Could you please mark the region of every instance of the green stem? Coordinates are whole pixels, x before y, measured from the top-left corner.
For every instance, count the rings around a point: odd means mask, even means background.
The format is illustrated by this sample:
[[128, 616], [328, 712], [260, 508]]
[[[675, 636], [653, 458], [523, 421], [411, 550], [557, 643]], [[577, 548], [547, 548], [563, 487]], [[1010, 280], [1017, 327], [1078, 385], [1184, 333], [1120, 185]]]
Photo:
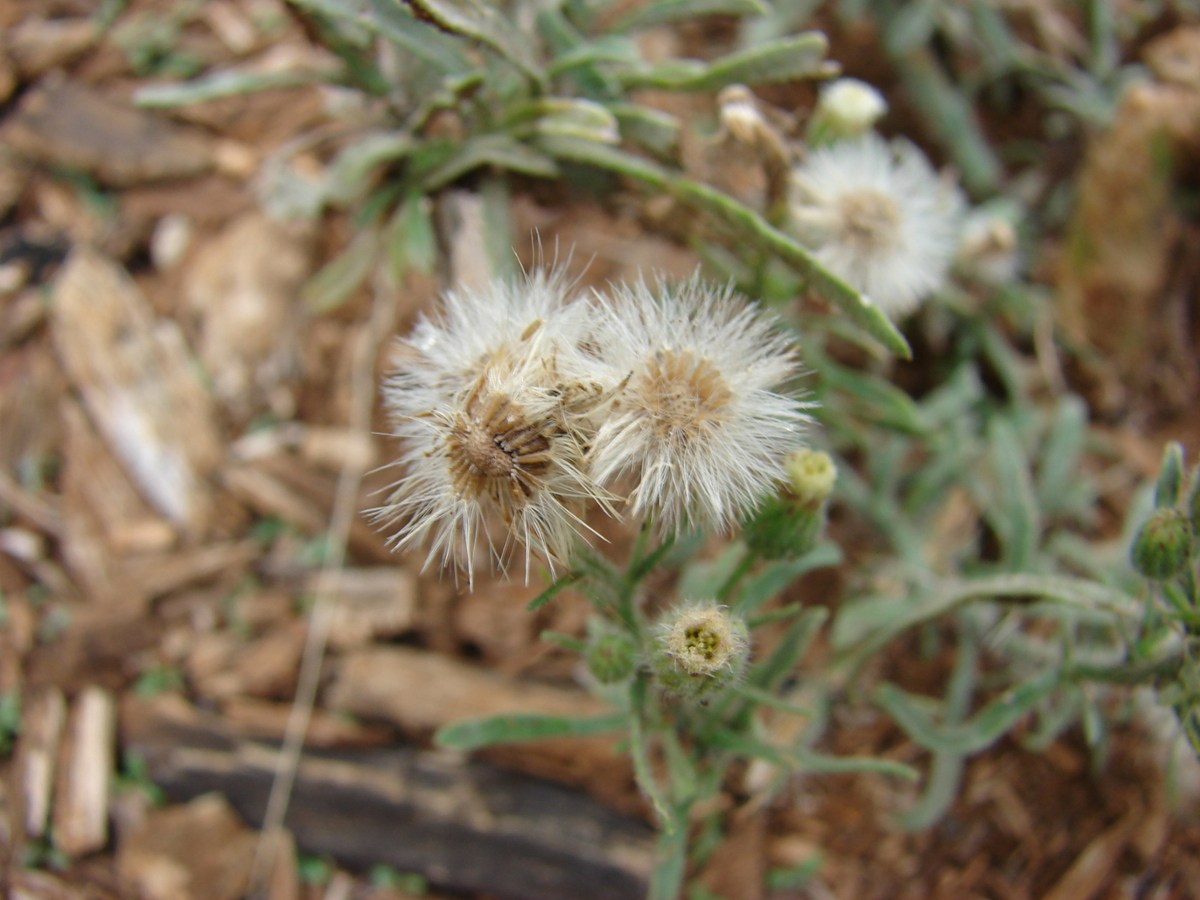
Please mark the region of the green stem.
[[741, 559], [717, 593], [717, 599], [724, 602], [728, 600], [741, 580], [750, 571], [759, 556], [748, 547]]

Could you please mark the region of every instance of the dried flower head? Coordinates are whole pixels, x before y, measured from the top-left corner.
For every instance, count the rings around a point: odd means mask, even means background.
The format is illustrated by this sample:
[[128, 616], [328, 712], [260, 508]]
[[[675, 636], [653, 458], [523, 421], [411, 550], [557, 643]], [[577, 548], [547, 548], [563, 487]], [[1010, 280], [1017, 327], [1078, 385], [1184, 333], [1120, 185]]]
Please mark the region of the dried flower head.
[[632, 485], [628, 499], [636, 515], [651, 515], [666, 531], [692, 525], [728, 529], [761, 495], [783, 479], [783, 458], [802, 444], [806, 405], [777, 389], [799, 371], [796, 355], [775, 320], [726, 288], [714, 288], [693, 277], [679, 286], [651, 289], [644, 283], [618, 288], [602, 310], [596, 341], [603, 360], [627, 380], [597, 433], [591, 451], [593, 477], [603, 485], [624, 480]]
[[403, 346], [398, 367], [384, 387], [384, 398], [405, 448], [399, 463], [407, 469], [376, 517], [401, 526], [391, 541], [400, 549], [428, 543], [428, 560], [463, 569], [472, 580], [476, 555], [485, 547], [498, 565], [506, 567], [517, 546], [524, 546], [527, 578], [532, 550], [552, 564], [568, 553], [575, 534], [585, 528], [577, 510], [588, 499], [607, 505], [609, 497], [587, 474], [585, 449], [595, 430], [593, 415], [611, 394], [595, 381], [596, 363], [580, 349], [586, 336], [588, 306], [570, 301], [569, 288], [560, 275], [537, 273], [518, 284], [495, 283], [482, 293], [459, 291], [446, 295], [442, 317], [423, 319]]
[[653, 667], [660, 684], [671, 693], [689, 700], [703, 700], [742, 677], [749, 655], [748, 631], [745, 622], [724, 607], [711, 603], [683, 604], [669, 612], [657, 626], [654, 642]]
[[801, 241], [813, 249], [819, 261], [863, 292], [889, 315], [900, 316], [914, 309], [923, 298], [942, 284], [957, 246], [963, 202], [955, 186], [940, 178], [917, 148], [906, 141], [887, 142], [871, 132], [855, 140], [839, 141], [816, 150], [793, 172], [791, 214], [794, 229]]

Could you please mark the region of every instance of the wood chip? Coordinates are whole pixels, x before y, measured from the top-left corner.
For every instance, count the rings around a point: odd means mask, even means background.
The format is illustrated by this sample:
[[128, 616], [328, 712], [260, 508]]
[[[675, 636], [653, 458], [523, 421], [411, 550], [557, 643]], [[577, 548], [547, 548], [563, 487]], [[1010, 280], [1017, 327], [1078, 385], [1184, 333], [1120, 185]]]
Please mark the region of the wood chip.
[[54, 811], [54, 845], [69, 856], [75, 857], [100, 849], [106, 844], [108, 836], [108, 798], [114, 770], [116, 712], [114, 697], [103, 689], [93, 686], [84, 689], [76, 700], [71, 711], [66, 750], [61, 761]]
[[1091, 841], [1067, 871], [1044, 896], [1041, 900], [1089, 900], [1097, 895], [1103, 888], [1111, 883], [1113, 872], [1127, 843], [1142, 821], [1144, 814], [1141, 809], [1134, 809]]
[[211, 500], [205, 481], [221, 458], [221, 446], [210, 398], [195, 373], [178, 326], [171, 322], [157, 322], [139, 289], [120, 266], [89, 249], [73, 251], [58, 278], [53, 317], [53, 332], [59, 357], [81, 395], [89, 415], [146, 499], [164, 516], [195, 534], [206, 528]]
[[31, 80], [55, 67], [64, 65], [76, 58], [98, 40], [102, 33], [100, 23], [90, 18], [74, 18], [52, 19], [28, 18], [16, 23], [8, 36], [8, 51], [22, 79]]
[[43, 83], [25, 94], [0, 131], [0, 139], [14, 150], [39, 163], [65, 166], [84, 170], [106, 184], [120, 187], [153, 181], [191, 177], [209, 171], [214, 165], [213, 141], [201, 131], [172, 124], [166, 117], [143, 110], [52, 74]]
[[331, 706], [360, 715], [387, 719], [412, 732], [427, 732], [453, 721], [501, 713], [526, 712], [583, 716], [604, 714], [610, 708], [584, 692], [521, 681], [435, 653], [404, 647], [372, 647], [347, 654], [338, 662], [327, 698]]
[[197, 320], [199, 331], [198, 353], [211, 377], [216, 398], [240, 419], [256, 414], [277, 388], [299, 376], [299, 337], [305, 318], [297, 313], [296, 297], [312, 266], [312, 227], [290, 226], [278, 223], [253, 210], [232, 221], [196, 253], [183, 274], [182, 293], [188, 314]]
[[129, 892], [146, 900], [237, 900], [247, 890], [256, 837], [241, 821], [225, 799], [218, 794], [208, 793], [184, 805], [150, 811], [142, 823], [120, 839], [116, 861], [118, 876]]
[[62, 693], [55, 685], [42, 690], [29, 701], [27, 712], [22, 718], [23, 728], [17, 748], [18, 766], [24, 812], [24, 831], [27, 837], [39, 838], [45, 834], [50, 814], [55, 772], [66, 714], [66, 703]]

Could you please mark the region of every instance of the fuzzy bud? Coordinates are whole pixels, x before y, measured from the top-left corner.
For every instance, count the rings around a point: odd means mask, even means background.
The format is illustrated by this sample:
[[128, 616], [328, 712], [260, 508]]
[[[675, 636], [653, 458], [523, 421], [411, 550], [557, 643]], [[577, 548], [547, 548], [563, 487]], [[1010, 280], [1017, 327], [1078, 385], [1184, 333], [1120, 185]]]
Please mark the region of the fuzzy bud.
[[600, 684], [612, 684], [622, 681], [631, 675], [637, 663], [637, 644], [633, 637], [623, 630], [608, 627], [596, 628], [586, 648], [586, 660], [589, 671]]
[[1169, 579], [1182, 570], [1187, 563], [1191, 552], [1193, 533], [1191, 522], [1187, 516], [1175, 509], [1158, 509], [1140, 529], [1133, 544], [1132, 560], [1136, 569], [1147, 578], [1160, 581]]
[[670, 693], [689, 702], [704, 702], [741, 678], [749, 656], [748, 630], [742, 619], [731, 614], [726, 608], [710, 603], [684, 605], [668, 613], [658, 625], [654, 641], [653, 667], [660, 684]]
[[836, 467], [828, 453], [805, 448], [791, 453], [784, 464], [789, 480], [789, 488], [800, 504], [816, 506], [824, 502], [832, 491], [837, 475]]
[[887, 111], [887, 104], [882, 94], [872, 85], [855, 78], [840, 78], [826, 85], [821, 89], [815, 111], [808, 129], [808, 142], [814, 145], [840, 139], [857, 137], [870, 130]]

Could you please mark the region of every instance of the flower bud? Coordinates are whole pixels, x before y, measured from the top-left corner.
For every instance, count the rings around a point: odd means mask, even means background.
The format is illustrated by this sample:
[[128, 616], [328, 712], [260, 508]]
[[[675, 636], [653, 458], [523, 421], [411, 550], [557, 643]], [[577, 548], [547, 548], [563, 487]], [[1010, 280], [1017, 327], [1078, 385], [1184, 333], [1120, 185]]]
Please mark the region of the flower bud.
[[789, 480], [789, 488], [801, 504], [816, 505], [821, 503], [829, 496], [835, 483], [837, 475], [836, 467], [828, 453], [805, 448], [795, 451], [789, 455], [785, 463], [785, 467]]
[[881, 93], [871, 85], [856, 78], [840, 78], [826, 85], [821, 89], [815, 110], [808, 129], [808, 142], [815, 145], [839, 139], [859, 137], [873, 127], [880, 117], [887, 113], [887, 103]]
[[743, 619], [733, 615], [725, 608], [712, 603], [684, 604], [668, 613], [658, 625], [654, 641], [653, 667], [660, 684], [670, 693], [686, 701], [702, 703], [739, 679], [743, 674], [749, 655], [748, 631]]
[[1144, 576], [1153, 580], [1167, 580], [1182, 570], [1190, 557], [1193, 532], [1189, 518], [1176, 509], [1158, 509], [1140, 529], [1135, 539], [1132, 552], [1132, 560], [1136, 569]]
[[821, 504], [811, 505], [800, 504], [792, 497], [785, 494], [771, 497], [743, 524], [741, 538], [758, 557], [768, 560], [793, 559], [804, 555], [813, 548], [824, 524], [824, 508]]
[[622, 681], [631, 675], [635, 667], [637, 659], [637, 644], [634, 638], [627, 632], [605, 625], [594, 629], [586, 650], [586, 660], [589, 671], [600, 684], [612, 684]]

